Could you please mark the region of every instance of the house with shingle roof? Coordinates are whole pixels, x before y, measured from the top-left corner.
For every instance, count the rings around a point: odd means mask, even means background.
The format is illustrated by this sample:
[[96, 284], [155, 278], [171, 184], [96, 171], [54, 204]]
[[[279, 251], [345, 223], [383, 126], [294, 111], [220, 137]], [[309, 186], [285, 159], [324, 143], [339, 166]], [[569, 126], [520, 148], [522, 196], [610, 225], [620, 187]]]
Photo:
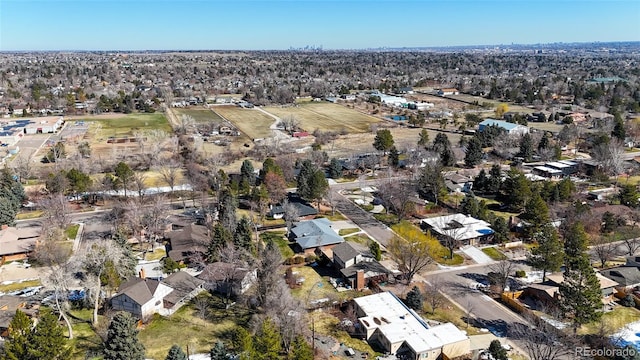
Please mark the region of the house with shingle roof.
[[204, 281], [196, 278], [185, 272], [180, 271], [169, 276], [163, 280], [159, 280], [143, 278], [134, 278], [121, 285], [116, 294], [111, 299], [111, 305], [114, 310], [126, 311], [142, 319], [148, 319], [152, 314], [158, 313], [165, 316], [170, 315], [177, 310], [189, 300], [200, 292], [204, 291], [203, 287]]
[[2, 225], [0, 229], [0, 258], [2, 262], [20, 260], [25, 259], [33, 251], [41, 231], [40, 228], [20, 228], [10, 227], [6, 225]]
[[290, 232], [291, 240], [296, 242], [297, 251], [309, 254], [313, 253], [317, 250], [331, 249], [336, 245], [345, 241], [331, 226], [331, 221], [325, 218], [320, 218], [316, 219], [296, 223]]
[[191, 257], [196, 256], [196, 257], [201, 256], [206, 253], [208, 244], [210, 240], [210, 236], [208, 228], [206, 226], [194, 224], [189, 224], [182, 228], [167, 232], [164, 236], [169, 239], [167, 255], [173, 260], [179, 263], [188, 263]]
[[523, 135], [530, 132], [527, 126], [494, 119], [488, 118], [483, 121], [479, 123], [479, 131], [481, 132], [487, 127], [491, 126], [495, 126], [503, 129], [510, 135]]

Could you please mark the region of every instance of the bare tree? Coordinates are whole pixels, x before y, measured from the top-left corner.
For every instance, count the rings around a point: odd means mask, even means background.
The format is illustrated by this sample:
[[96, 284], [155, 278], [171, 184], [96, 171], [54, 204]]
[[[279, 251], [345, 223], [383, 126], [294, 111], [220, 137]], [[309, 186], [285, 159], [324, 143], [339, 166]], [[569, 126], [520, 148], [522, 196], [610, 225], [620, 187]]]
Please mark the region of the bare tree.
[[445, 298], [441, 292], [443, 285], [439, 278], [436, 277], [425, 283], [424, 291], [423, 295], [424, 299], [431, 308], [431, 312], [432, 314], [445, 302]]
[[626, 248], [628, 256], [632, 256], [636, 254], [640, 248], [640, 238], [629, 238], [624, 240], [623, 239], [623, 244]]
[[21, 183], [28, 179], [33, 173], [33, 168], [32, 164], [31, 159], [34, 153], [33, 151], [26, 154], [20, 154], [11, 164], [15, 172], [18, 176]]
[[576, 349], [578, 344], [575, 337], [565, 336], [563, 332], [553, 327], [537, 316], [530, 316], [526, 318], [530, 324], [514, 323], [508, 328], [509, 337], [513, 338], [518, 340], [520, 345], [524, 349], [531, 360], [559, 360], [576, 356]]
[[449, 249], [450, 254], [450, 258], [453, 259], [454, 254], [454, 250], [459, 247], [466, 231], [464, 227], [460, 227], [455, 224], [448, 224], [447, 227], [442, 230], [442, 242], [447, 249]]
[[291, 115], [286, 117], [282, 119], [282, 124], [284, 128], [285, 131], [291, 133], [295, 131], [300, 126], [300, 122], [295, 116]]
[[283, 217], [285, 221], [285, 225], [287, 229], [287, 234], [288, 236], [295, 222], [299, 221], [299, 212], [297, 207], [289, 202], [286, 197], [282, 205], [284, 211], [284, 215]]
[[404, 278], [407, 284], [411, 283], [413, 276], [423, 270], [429, 265], [433, 263], [433, 260], [430, 255], [430, 248], [427, 240], [422, 238], [406, 239], [406, 240], [396, 236], [390, 240], [389, 245], [387, 249], [390, 255], [397, 261], [404, 276]]
[[147, 178], [147, 176], [142, 172], [136, 172], [133, 176], [133, 186], [138, 195], [138, 200], [140, 204], [143, 204], [144, 202], [146, 190], [146, 186], [145, 182]]
[[54, 309], [62, 318], [66, 324], [70, 340], [74, 336], [72, 326], [68, 314], [69, 307], [67, 294], [69, 287], [69, 283], [72, 279], [75, 268], [75, 263], [71, 261], [71, 248], [65, 245], [66, 237], [63, 229], [55, 227], [52, 223], [51, 226], [43, 226], [44, 231], [40, 238], [34, 251], [34, 256], [40, 264], [45, 266], [41, 269], [46, 275], [42, 277], [46, 285], [51, 286], [54, 292]]
[[594, 238], [593, 242], [592, 253], [595, 258], [600, 262], [602, 268], [605, 267], [607, 262], [618, 256], [618, 245], [607, 240], [609, 239], [602, 236], [599, 236]]
[[172, 193], [173, 193], [176, 183], [180, 174], [181, 168], [179, 163], [174, 160], [170, 159], [163, 162], [157, 169], [164, 181], [170, 188]]
[[508, 260], [505, 260], [494, 263], [488, 267], [490, 271], [488, 276], [491, 282], [497, 286], [499, 295], [503, 293], [508, 284], [509, 277], [514, 273], [516, 269], [514, 264]]
[[624, 157], [622, 156], [624, 153], [624, 148], [622, 142], [617, 139], [613, 139], [605, 144], [600, 144], [594, 148], [592, 153], [594, 158], [607, 174], [615, 175], [617, 180], [619, 174], [623, 171]]
[[95, 327], [99, 323], [98, 319], [98, 311], [100, 303], [102, 288], [102, 276], [109, 270], [114, 271], [121, 277], [127, 276], [122, 272], [126, 270], [118, 264], [118, 260], [123, 258], [122, 249], [111, 241], [98, 241], [84, 246], [76, 255], [92, 287], [91, 295], [93, 299], [93, 312], [92, 323]]
[[66, 198], [63, 194], [53, 194], [45, 197], [39, 201], [40, 208], [44, 209], [44, 216], [48, 224], [64, 229], [71, 221], [69, 216], [70, 210], [68, 202]]

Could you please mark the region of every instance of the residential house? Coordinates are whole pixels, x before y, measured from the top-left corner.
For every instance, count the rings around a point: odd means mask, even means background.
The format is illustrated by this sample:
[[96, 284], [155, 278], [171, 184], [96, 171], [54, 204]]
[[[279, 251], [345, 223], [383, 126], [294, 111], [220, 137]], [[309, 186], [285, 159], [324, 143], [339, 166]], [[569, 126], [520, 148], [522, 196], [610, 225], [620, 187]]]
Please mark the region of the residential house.
[[455, 88], [442, 88], [437, 91], [437, 93], [439, 96], [458, 95], [459, 95], [459, 90]]
[[190, 299], [203, 290], [204, 281], [196, 278], [185, 272], [180, 271], [173, 274], [162, 280], [157, 280], [137, 277], [132, 279], [121, 285], [117, 292], [111, 299], [111, 305], [114, 310], [126, 311], [142, 319], [147, 319], [153, 314], [158, 313], [165, 316], [170, 315], [176, 311]]
[[621, 266], [599, 271], [603, 276], [618, 283], [622, 287], [629, 289], [633, 288], [640, 285], [640, 269], [635, 266]]
[[27, 307], [27, 303], [25, 298], [17, 296], [7, 295], [2, 295], [0, 298], [0, 338], [5, 338], [8, 334], [8, 330], [10, 323], [15, 315], [17, 310], [19, 310], [27, 314], [28, 316], [33, 317], [37, 312], [37, 308], [31, 308]]
[[[297, 215], [299, 218], [304, 219], [318, 214], [318, 211], [298, 196], [295, 194], [287, 193], [288, 203], [296, 209]], [[271, 208], [267, 216], [276, 219], [280, 219], [284, 217], [285, 212], [284, 207], [280, 204], [269, 207]]]
[[20, 260], [26, 259], [33, 250], [36, 244], [41, 231], [40, 228], [20, 228], [10, 227], [6, 225], [2, 225], [0, 229], [0, 262]]
[[[606, 277], [597, 272], [596, 271], [596, 275], [600, 283], [600, 287], [602, 292], [602, 302], [605, 304], [611, 303], [613, 300], [613, 296], [615, 292], [615, 288], [619, 285], [617, 282]], [[554, 273], [552, 274], [548, 274], [547, 277], [550, 285], [555, 285], [559, 287], [564, 281], [564, 277], [563, 273]]]
[[426, 230], [430, 231], [441, 240], [453, 239], [461, 245], [475, 245], [488, 242], [493, 239], [494, 231], [490, 228], [490, 224], [482, 220], [467, 215], [457, 214], [429, 218], [421, 220], [421, 227]]
[[291, 228], [290, 235], [291, 240], [296, 242], [297, 251], [307, 254], [311, 254], [315, 252], [333, 248], [337, 244], [344, 242], [344, 240], [331, 226], [331, 221], [325, 218], [320, 218], [311, 220], [299, 222]]
[[332, 259], [334, 265], [341, 273], [345, 281], [354, 289], [360, 290], [372, 281], [386, 281], [391, 272], [376, 260], [367, 247], [357, 243], [351, 242], [344, 242], [337, 245], [331, 249]]
[[449, 172], [442, 175], [445, 181], [445, 185], [450, 192], [461, 192], [465, 193], [471, 191], [473, 184], [473, 178], [459, 174], [455, 172]]
[[215, 262], [207, 265], [197, 278], [203, 280], [205, 289], [214, 292], [236, 296], [243, 294], [254, 284], [257, 278], [256, 270], [251, 270], [247, 268], [224, 262]]
[[555, 168], [550, 167], [546, 166], [536, 166], [532, 169], [532, 173], [535, 175], [541, 176], [549, 179], [556, 180], [561, 178], [563, 174], [563, 172], [562, 171]]
[[167, 232], [165, 236], [169, 241], [167, 255], [173, 260], [179, 263], [189, 263], [191, 257], [203, 257], [207, 250], [207, 246], [210, 241], [210, 236], [208, 228], [206, 226], [193, 224], [189, 224], [181, 229]]
[[384, 351], [401, 359], [422, 360], [430, 360], [455, 358], [470, 354], [470, 339], [466, 334], [451, 323], [447, 323], [431, 327], [415, 312], [409, 308], [391, 292], [384, 292], [354, 299], [358, 321], [357, 326], [370, 344], [381, 347]]
[[479, 123], [479, 131], [483, 131], [485, 127], [496, 126], [503, 129], [510, 135], [523, 135], [529, 132], [529, 128], [523, 125], [508, 122], [504, 121], [488, 118], [483, 121]]

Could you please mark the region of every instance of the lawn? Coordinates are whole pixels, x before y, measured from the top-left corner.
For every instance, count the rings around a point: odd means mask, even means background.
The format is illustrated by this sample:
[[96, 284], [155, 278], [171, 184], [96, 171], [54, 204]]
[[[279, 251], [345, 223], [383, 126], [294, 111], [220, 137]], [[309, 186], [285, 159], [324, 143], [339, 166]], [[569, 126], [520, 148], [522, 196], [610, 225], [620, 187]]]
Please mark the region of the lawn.
[[439, 263], [445, 265], [458, 265], [463, 263], [464, 259], [458, 254], [454, 254], [453, 259], [448, 258], [450, 251], [445, 247], [433, 236], [428, 236], [419, 228], [407, 221], [403, 221], [397, 224], [396, 224], [391, 227], [394, 232], [404, 239], [417, 239], [423, 241], [427, 241], [430, 249], [429, 253], [434, 260]]
[[11, 292], [28, 288], [30, 287], [39, 286], [41, 285], [41, 281], [38, 279], [34, 280], [31, 280], [19, 282], [15, 282], [8, 284], [4, 285], [0, 285], [0, 292], [3, 293]]
[[326, 218], [331, 221], [339, 221], [348, 220], [346, 217], [339, 212], [336, 211], [333, 216], [332, 214], [331, 216], [331, 212], [324, 212], [318, 217], [322, 217]]
[[[450, 322], [457, 326], [460, 329], [467, 331], [468, 335], [480, 334], [480, 330], [466, 323], [466, 313], [461, 309], [447, 299], [444, 299], [442, 305], [433, 312], [434, 313], [425, 311], [422, 315], [424, 318], [441, 322]], [[431, 310], [428, 304], [425, 303], [425, 309]]]
[[294, 252], [289, 245], [288, 241], [284, 237], [286, 231], [268, 231], [260, 234], [260, 239], [264, 242], [273, 241], [278, 247], [284, 259], [294, 256]]
[[144, 257], [146, 261], [152, 261], [159, 260], [165, 257], [166, 257], [166, 250], [163, 248], [157, 248], [152, 252], [148, 252], [144, 253]]
[[271, 137], [272, 133], [270, 126], [274, 124], [275, 119], [257, 109], [247, 109], [234, 106], [216, 106], [214, 109], [217, 114], [231, 122], [242, 132], [252, 139]]
[[492, 259], [498, 261], [507, 259], [507, 257], [495, 247], [486, 247], [481, 249], [484, 253]]
[[117, 137], [133, 136], [135, 132], [142, 131], [161, 130], [167, 133], [172, 133], [173, 131], [169, 123], [164, 115], [160, 113], [147, 114], [145, 113], [137, 113], [135, 114], [128, 114], [121, 117], [107, 119], [101, 118], [96, 118], [88, 117], [82, 120], [87, 122], [91, 122], [90, 127], [90, 132], [95, 131], [98, 138], [105, 139], [112, 136]]
[[381, 120], [340, 105], [323, 102], [312, 102], [290, 107], [266, 107], [265, 110], [281, 118], [286, 118], [292, 116], [299, 120], [301, 129], [311, 132], [317, 129], [324, 131], [340, 131], [345, 130], [350, 133], [361, 133], [370, 132], [370, 128], [372, 124], [379, 123]]
[[73, 225], [69, 225], [65, 230], [65, 234], [68, 239], [75, 240], [76, 237], [80, 226], [79, 224], [71, 224]]
[[19, 212], [16, 216], [16, 220], [21, 220], [38, 218], [43, 216], [45, 211], [41, 210], [34, 210], [32, 211], [25, 211]]
[[343, 229], [340, 229], [338, 233], [341, 236], [345, 236], [359, 232], [362, 229], [358, 228], [347, 228]]
[[[614, 310], [603, 314], [601, 322], [605, 325], [607, 330], [614, 332], [620, 330], [628, 324], [640, 320], [640, 310], [633, 308], [620, 306], [616, 306]], [[579, 334], [593, 334], [598, 332], [601, 325], [599, 321], [598, 321], [582, 326], [578, 331]]]
[[174, 110], [178, 116], [184, 115], [188, 115], [194, 118], [197, 123], [213, 123], [220, 124], [223, 120], [218, 114], [213, 111], [209, 109], [174, 109]]
[[346, 241], [349, 241], [357, 243], [364, 245], [368, 245], [369, 244], [371, 240], [366, 234], [362, 233], [354, 235], [345, 238]]

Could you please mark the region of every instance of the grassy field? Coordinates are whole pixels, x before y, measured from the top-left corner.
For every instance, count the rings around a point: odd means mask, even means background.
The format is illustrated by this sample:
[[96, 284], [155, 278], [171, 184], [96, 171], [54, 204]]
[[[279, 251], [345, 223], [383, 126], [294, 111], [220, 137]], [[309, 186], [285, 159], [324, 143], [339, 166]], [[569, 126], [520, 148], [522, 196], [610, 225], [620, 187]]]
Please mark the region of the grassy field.
[[269, 137], [272, 133], [270, 126], [275, 122], [274, 118], [256, 109], [246, 109], [234, 106], [215, 106], [214, 111], [231, 122], [242, 132], [252, 139]]
[[108, 118], [88, 117], [83, 119], [86, 122], [91, 122], [89, 132], [96, 134], [97, 138], [101, 138], [105, 139], [112, 136], [118, 137], [131, 136], [138, 131], [161, 130], [168, 133], [172, 133], [172, 129], [164, 115], [160, 113], [147, 114], [145, 113], [138, 113], [134, 114], [122, 115], [122, 117]]
[[31, 287], [38, 286], [42, 285], [40, 280], [27, 280], [29, 281], [16, 282], [4, 285], [0, 285], [0, 292], [4, 293], [11, 292], [28, 288]]
[[370, 131], [370, 125], [381, 121], [376, 118], [339, 105], [323, 102], [312, 102], [293, 107], [267, 107], [265, 110], [281, 118], [286, 118], [292, 115], [299, 120], [301, 128], [310, 132], [316, 129], [327, 131], [340, 131], [344, 129], [350, 133], [362, 133]]
[[492, 259], [498, 261], [507, 259], [506, 255], [505, 255], [497, 249], [494, 247], [487, 247], [481, 249], [484, 253]]
[[[633, 308], [618, 306], [613, 310], [602, 315], [602, 321], [607, 330], [614, 332], [620, 330], [628, 324], [640, 320], [640, 310]], [[583, 326], [578, 330], [578, 334], [593, 334], [598, 332], [601, 326], [600, 322], [597, 321]]]
[[73, 225], [69, 225], [65, 230], [65, 234], [67, 238], [73, 240], [76, 238], [80, 225], [78, 224], [71, 224]]
[[294, 253], [290, 246], [288, 245], [288, 241], [284, 238], [285, 232], [283, 231], [268, 231], [260, 234], [260, 239], [264, 242], [270, 241], [274, 241], [280, 250], [281, 254], [285, 259], [290, 257], [294, 255]]
[[221, 123], [223, 120], [218, 114], [211, 110], [203, 108], [197, 109], [174, 109], [174, 110], [178, 116], [184, 115], [188, 115], [194, 118], [197, 123]]

